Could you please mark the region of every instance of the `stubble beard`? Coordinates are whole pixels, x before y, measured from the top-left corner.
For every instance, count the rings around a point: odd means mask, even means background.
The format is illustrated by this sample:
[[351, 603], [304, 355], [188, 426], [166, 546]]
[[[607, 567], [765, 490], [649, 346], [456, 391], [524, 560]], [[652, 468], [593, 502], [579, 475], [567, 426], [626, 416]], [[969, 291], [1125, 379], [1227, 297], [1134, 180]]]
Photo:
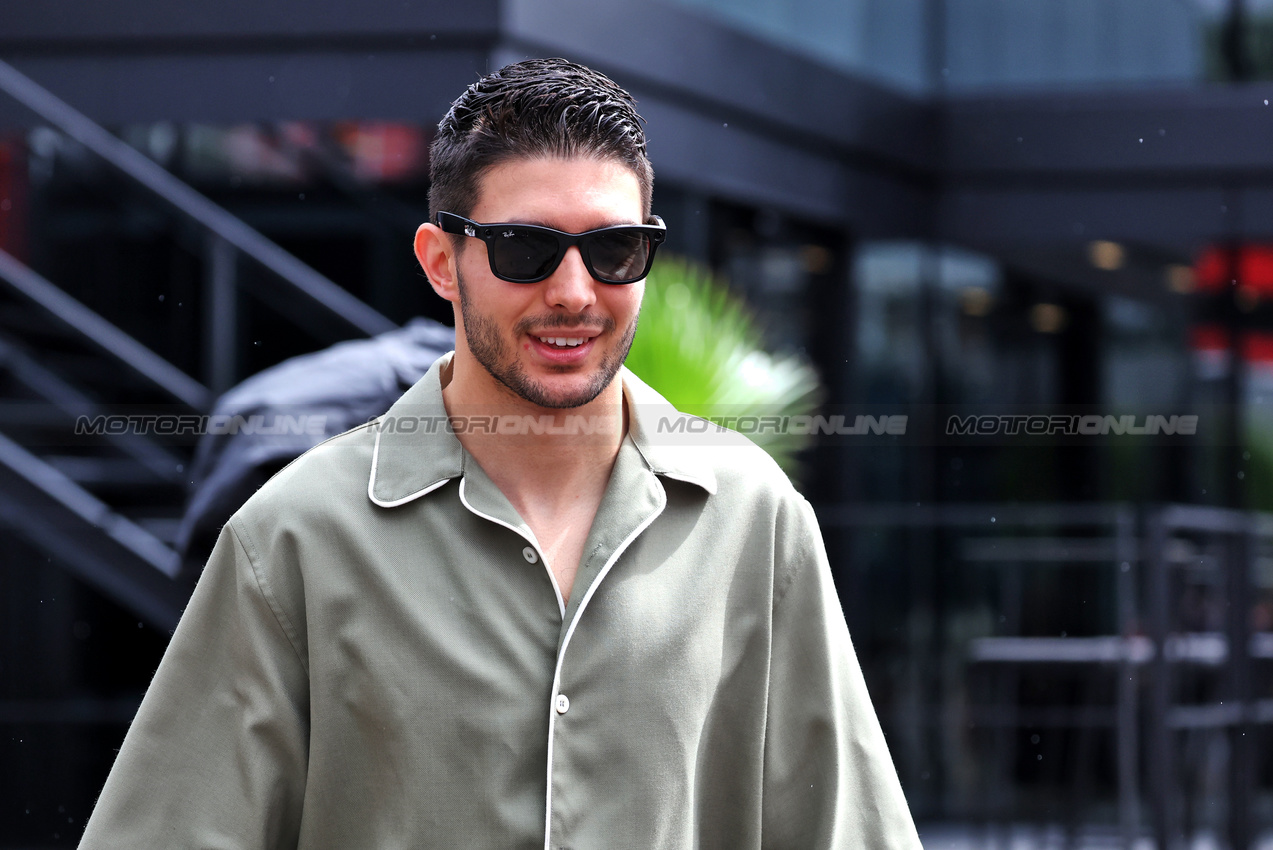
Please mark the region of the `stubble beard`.
[[[635, 316], [616, 346], [609, 352], [583, 389], [571, 394], [554, 393], [544, 384], [527, 375], [513, 348], [502, 335], [498, 323], [476, 310], [468, 297], [463, 278], [456, 270], [461, 311], [468, 348], [475, 358], [495, 380], [519, 397], [537, 406], [550, 409], [570, 409], [580, 407], [594, 400], [611, 384], [625, 360], [633, 342], [639, 317]], [[575, 317], [558, 314], [550, 314], [540, 318], [520, 320], [514, 328], [513, 339], [532, 329], [548, 329], [585, 322], [602, 325], [603, 335], [615, 329], [614, 319], [592, 317], [587, 314]], [[564, 366], [560, 371], [569, 371]]]

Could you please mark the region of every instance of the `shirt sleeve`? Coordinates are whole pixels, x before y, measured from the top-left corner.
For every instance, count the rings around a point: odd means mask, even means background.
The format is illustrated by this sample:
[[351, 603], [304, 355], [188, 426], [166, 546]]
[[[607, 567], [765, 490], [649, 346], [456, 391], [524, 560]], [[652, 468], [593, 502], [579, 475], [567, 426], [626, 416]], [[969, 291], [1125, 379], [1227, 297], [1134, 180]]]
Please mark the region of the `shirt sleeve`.
[[836, 593], [818, 525], [809, 504], [799, 496], [779, 520], [776, 539], [775, 592], [764, 762], [762, 845], [766, 850], [829, 848], [920, 848], [920, 843], [863, 678]]
[[228, 524], [223, 530], [121, 748], [80, 843], [82, 850], [177, 847], [253, 850], [296, 848], [308, 760], [308, 677], [304, 660], [284, 616], [239, 534]]

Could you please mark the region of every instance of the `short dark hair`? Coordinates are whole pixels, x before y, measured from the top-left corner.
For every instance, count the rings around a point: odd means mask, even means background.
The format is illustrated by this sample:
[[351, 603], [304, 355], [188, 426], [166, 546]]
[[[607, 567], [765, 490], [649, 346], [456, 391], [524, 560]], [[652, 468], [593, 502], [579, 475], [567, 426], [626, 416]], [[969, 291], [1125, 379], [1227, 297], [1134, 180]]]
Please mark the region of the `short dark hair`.
[[506, 66], [471, 85], [453, 104], [440, 123], [430, 149], [430, 221], [435, 221], [440, 210], [468, 217], [478, 202], [479, 181], [490, 168], [512, 159], [550, 157], [591, 157], [617, 160], [631, 168], [639, 182], [644, 216], [649, 217], [654, 173], [647, 156], [645, 135], [631, 95], [603, 74], [560, 58], [527, 60]]

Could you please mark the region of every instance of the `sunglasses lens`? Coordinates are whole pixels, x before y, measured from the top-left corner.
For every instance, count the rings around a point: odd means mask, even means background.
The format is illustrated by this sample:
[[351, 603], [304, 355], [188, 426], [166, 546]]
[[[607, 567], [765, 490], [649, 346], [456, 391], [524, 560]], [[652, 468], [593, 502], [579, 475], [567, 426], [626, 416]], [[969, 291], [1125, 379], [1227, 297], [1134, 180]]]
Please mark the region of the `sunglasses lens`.
[[527, 229], [508, 227], [500, 230], [489, 249], [492, 253], [494, 267], [500, 275], [517, 280], [534, 280], [546, 276], [555, 264], [559, 253], [559, 246], [556, 238], [550, 234]]
[[650, 241], [647, 235], [637, 230], [613, 229], [594, 234], [584, 241], [592, 268], [599, 277], [605, 280], [619, 282], [629, 282], [638, 279], [645, 270], [650, 250]]

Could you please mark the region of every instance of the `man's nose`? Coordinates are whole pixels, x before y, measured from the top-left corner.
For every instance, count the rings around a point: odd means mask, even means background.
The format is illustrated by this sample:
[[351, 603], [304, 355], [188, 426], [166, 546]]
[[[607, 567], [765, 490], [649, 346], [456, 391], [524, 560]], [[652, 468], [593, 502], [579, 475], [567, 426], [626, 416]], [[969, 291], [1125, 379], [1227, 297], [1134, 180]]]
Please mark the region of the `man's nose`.
[[581, 312], [594, 304], [596, 300], [595, 286], [596, 282], [589, 273], [577, 246], [572, 246], [567, 251], [558, 267], [545, 282], [545, 299], [550, 307], [561, 309], [576, 313]]

